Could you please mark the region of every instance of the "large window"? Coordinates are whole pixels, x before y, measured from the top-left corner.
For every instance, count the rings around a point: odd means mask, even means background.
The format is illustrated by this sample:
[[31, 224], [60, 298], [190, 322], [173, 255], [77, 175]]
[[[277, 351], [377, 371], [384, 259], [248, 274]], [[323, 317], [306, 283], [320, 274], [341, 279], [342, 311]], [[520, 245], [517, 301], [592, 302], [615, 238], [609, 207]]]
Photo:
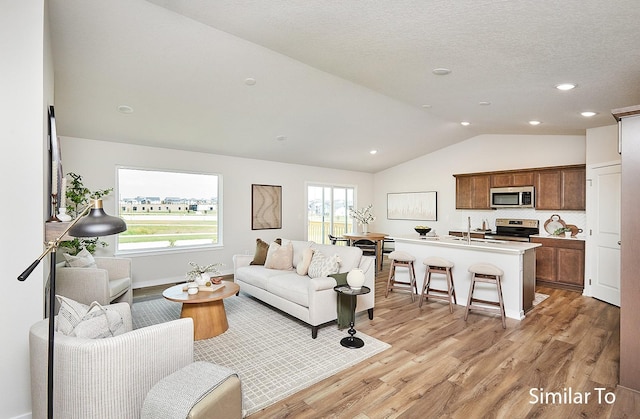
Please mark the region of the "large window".
[[352, 187], [321, 185], [308, 185], [307, 190], [307, 207], [308, 239], [318, 243], [329, 243], [328, 234], [340, 237], [344, 233], [352, 231], [352, 225], [353, 221], [349, 214], [349, 209], [353, 208], [354, 202], [354, 188]]
[[131, 251], [166, 250], [178, 248], [210, 246], [219, 244], [220, 202], [218, 194], [220, 177], [214, 174], [192, 173], [128, 168], [117, 168], [118, 183], [119, 215], [127, 222], [127, 231], [118, 236], [117, 251]]

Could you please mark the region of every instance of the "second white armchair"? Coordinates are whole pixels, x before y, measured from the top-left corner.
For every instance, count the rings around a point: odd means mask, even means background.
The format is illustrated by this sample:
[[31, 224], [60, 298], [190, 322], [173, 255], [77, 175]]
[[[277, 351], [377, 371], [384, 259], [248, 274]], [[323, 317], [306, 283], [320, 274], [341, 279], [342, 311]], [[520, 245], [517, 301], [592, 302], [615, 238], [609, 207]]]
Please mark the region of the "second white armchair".
[[102, 305], [119, 302], [125, 302], [132, 305], [132, 293], [131, 260], [126, 258], [106, 257], [95, 257], [96, 268], [76, 267], [67, 267], [64, 262], [58, 263], [56, 270], [56, 294], [67, 297], [84, 304], [88, 305], [95, 301]]

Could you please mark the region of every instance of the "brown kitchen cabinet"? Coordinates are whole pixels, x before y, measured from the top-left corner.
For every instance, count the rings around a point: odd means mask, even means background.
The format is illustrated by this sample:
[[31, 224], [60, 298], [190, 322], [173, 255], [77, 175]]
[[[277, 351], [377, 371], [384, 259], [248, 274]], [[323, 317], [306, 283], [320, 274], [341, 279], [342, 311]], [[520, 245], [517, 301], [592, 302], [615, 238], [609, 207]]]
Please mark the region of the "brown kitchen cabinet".
[[490, 209], [489, 195], [490, 183], [490, 175], [456, 175], [456, 209]]
[[456, 209], [490, 209], [490, 198], [489, 191], [491, 187], [516, 187], [533, 185], [535, 189], [535, 208], [539, 210], [586, 210], [586, 165], [569, 165], [561, 166], [490, 172], [458, 174], [453, 175], [456, 179]]
[[584, 286], [585, 246], [585, 242], [581, 240], [556, 238], [531, 237], [531, 242], [542, 244], [542, 247], [536, 248], [536, 279], [538, 284], [578, 291], [582, 292]]
[[491, 175], [491, 187], [512, 187], [529, 186], [534, 185], [534, 171], [517, 171], [519, 172], [505, 173], [497, 173]]
[[539, 210], [584, 210], [586, 206], [585, 192], [586, 190], [586, 171], [585, 167], [568, 167], [564, 168], [540, 170], [535, 173], [536, 203], [535, 208]]

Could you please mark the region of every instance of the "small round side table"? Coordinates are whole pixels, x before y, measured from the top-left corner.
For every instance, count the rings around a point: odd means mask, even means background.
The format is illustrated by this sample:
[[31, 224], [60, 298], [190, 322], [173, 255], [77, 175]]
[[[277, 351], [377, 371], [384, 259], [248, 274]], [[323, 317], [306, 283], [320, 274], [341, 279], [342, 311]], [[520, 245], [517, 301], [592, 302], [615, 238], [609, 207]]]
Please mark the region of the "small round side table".
[[359, 289], [353, 289], [346, 285], [339, 285], [334, 287], [334, 291], [350, 297], [350, 306], [351, 316], [350, 327], [348, 331], [349, 336], [344, 338], [340, 341], [341, 345], [348, 348], [360, 348], [364, 346], [364, 340], [354, 336], [357, 332], [354, 328], [356, 303], [357, 301], [357, 296], [369, 293], [371, 291], [369, 287], [364, 286]]

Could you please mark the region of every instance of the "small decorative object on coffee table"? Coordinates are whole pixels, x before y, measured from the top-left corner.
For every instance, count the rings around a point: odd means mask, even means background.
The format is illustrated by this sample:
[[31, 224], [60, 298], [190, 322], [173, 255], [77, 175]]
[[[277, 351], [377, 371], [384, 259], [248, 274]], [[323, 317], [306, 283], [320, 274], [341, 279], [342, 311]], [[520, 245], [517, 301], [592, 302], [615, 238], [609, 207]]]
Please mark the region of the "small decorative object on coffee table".
[[201, 266], [193, 262], [189, 262], [192, 268], [186, 275], [188, 281], [195, 281], [199, 285], [210, 285], [211, 283], [210, 279], [212, 275], [219, 275], [219, 267], [224, 265], [221, 263], [217, 263]]
[[342, 346], [349, 348], [360, 348], [364, 346], [364, 341], [356, 336], [355, 338], [356, 331], [354, 327], [356, 302], [357, 302], [357, 296], [369, 293], [371, 291], [369, 287], [363, 286], [358, 289], [353, 289], [346, 285], [339, 285], [333, 288], [334, 290], [339, 293], [350, 296], [350, 306], [351, 316], [350, 327], [347, 333], [351, 336], [343, 338], [340, 342]]

